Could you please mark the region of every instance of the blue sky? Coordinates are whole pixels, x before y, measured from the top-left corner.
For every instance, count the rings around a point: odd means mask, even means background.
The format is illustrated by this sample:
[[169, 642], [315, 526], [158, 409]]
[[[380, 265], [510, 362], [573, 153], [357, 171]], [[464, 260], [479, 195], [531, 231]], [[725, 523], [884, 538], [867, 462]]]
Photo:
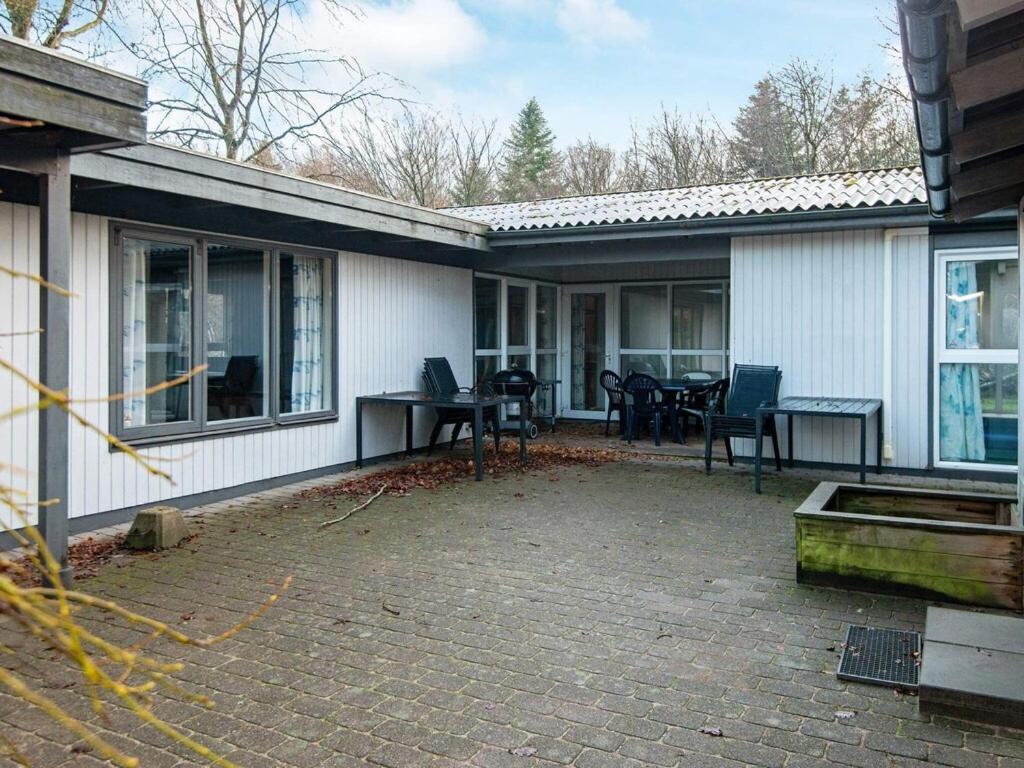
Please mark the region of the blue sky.
[[644, 121], [665, 104], [687, 113], [709, 111], [729, 123], [759, 77], [797, 55], [835, 68], [838, 79], [848, 80], [866, 68], [881, 75], [897, 66], [880, 47], [888, 39], [879, 17], [889, 12], [888, 0], [855, 0], [843, 4], [823, 0], [364, 0], [363, 16], [341, 32], [314, 24], [316, 45], [354, 53], [366, 67], [388, 71], [409, 84], [411, 95], [447, 113], [497, 120], [504, 127], [529, 96], [537, 96], [562, 144], [586, 134], [620, 147], [628, 139], [631, 121]]

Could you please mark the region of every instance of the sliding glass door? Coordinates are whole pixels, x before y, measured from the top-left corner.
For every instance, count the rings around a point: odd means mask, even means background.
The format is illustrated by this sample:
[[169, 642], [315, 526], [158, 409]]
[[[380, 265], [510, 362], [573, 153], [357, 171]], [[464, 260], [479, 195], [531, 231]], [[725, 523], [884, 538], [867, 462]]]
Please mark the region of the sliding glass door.
[[591, 418], [606, 411], [607, 403], [604, 390], [600, 386], [600, 373], [607, 368], [613, 368], [613, 354], [618, 346], [614, 321], [616, 296], [614, 288], [609, 286], [573, 286], [566, 289], [566, 326], [564, 336], [569, 344], [566, 359], [566, 369], [563, 374], [566, 417]]

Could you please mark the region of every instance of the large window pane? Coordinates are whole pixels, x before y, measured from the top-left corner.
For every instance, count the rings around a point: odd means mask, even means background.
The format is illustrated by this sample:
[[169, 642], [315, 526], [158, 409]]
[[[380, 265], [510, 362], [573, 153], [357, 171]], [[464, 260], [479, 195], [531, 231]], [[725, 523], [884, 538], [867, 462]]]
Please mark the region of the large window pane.
[[665, 349], [668, 338], [667, 286], [641, 286], [623, 287], [621, 291], [621, 349]]
[[600, 387], [600, 373], [606, 365], [606, 302], [604, 292], [572, 294], [570, 312], [571, 337], [570, 364], [570, 403], [573, 410], [605, 410], [605, 391]]
[[529, 346], [529, 288], [524, 286], [508, 285], [508, 347], [524, 347]]
[[129, 395], [123, 402], [123, 426], [127, 428], [187, 421], [191, 420], [191, 381], [147, 396], [142, 391], [184, 375], [193, 368], [192, 313], [192, 248], [188, 245], [151, 239], [125, 237], [123, 243], [122, 320], [121, 332], [123, 348], [122, 391]]
[[316, 256], [282, 253], [280, 260], [280, 351], [279, 372], [280, 412], [284, 414], [324, 411], [332, 407], [333, 280], [330, 259]]
[[500, 281], [491, 279], [476, 277], [474, 281], [475, 313], [475, 349], [497, 349], [501, 347], [499, 334], [500, 314]]
[[1018, 456], [1017, 435], [1018, 384], [1017, 366], [1013, 364], [944, 363], [940, 365], [939, 388], [940, 460], [947, 461], [1015, 465]]
[[536, 349], [555, 349], [557, 345], [557, 288], [553, 286], [538, 285], [536, 291], [536, 332], [537, 336], [536, 343]]
[[620, 362], [623, 379], [631, 372], [646, 374], [659, 379], [665, 378], [665, 356], [649, 354], [622, 354]]
[[490, 382], [499, 369], [500, 360], [500, 356], [494, 355], [478, 356], [475, 361], [475, 386], [479, 387]]
[[724, 327], [723, 293], [721, 284], [677, 285], [673, 287], [672, 322], [672, 349], [691, 350], [722, 349], [723, 345]]
[[988, 261], [950, 261], [946, 266], [946, 349], [1017, 349], [1019, 307], [1018, 268], [1016, 260], [992, 260]]
[[[539, 380], [552, 382], [557, 378], [557, 354], [538, 354], [535, 374]], [[551, 415], [552, 403], [552, 388], [557, 385], [550, 386], [540, 386], [537, 391], [535, 400], [539, 414], [544, 415]]]
[[672, 355], [672, 378], [711, 379], [717, 379], [722, 377], [724, 372], [723, 365], [723, 357], [719, 355]]
[[267, 413], [268, 285], [268, 256], [264, 250], [230, 245], [210, 244], [207, 249], [206, 341], [207, 357], [207, 420], [211, 421], [262, 416]]
[[516, 354], [508, 356], [508, 368], [512, 370], [530, 370], [531, 366], [531, 356], [528, 354]]

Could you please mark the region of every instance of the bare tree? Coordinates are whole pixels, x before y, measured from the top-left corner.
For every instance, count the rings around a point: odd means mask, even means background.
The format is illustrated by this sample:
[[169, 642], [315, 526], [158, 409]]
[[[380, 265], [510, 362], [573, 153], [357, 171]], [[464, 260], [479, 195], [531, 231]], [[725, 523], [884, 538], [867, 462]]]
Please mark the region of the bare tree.
[[589, 137], [585, 140], [580, 139], [563, 153], [563, 161], [561, 167], [561, 183], [566, 194], [579, 195], [601, 194], [617, 190], [619, 163], [617, 154], [612, 147], [601, 144]]
[[496, 137], [496, 122], [467, 123], [460, 117], [459, 124], [450, 126], [451, 150], [451, 183], [450, 196], [452, 205], [465, 206], [493, 203], [497, 197], [497, 177], [501, 163], [501, 146]]
[[643, 129], [634, 126], [630, 143], [624, 155], [620, 186], [631, 189], [649, 189], [721, 182], [726, 178], [728, 165], [728, 141], [722, 129], [713, 118], [702, 116], [687, 119], [678, 112], [663, 107], [661, 113]]
[[35, 42], [46, 47], [55, 49], [100, 27], [104, 22], [110, 9], [110, 0], [0, 0], [0, 32], [22, 39]]
[[[306, 47], [296, 38], [309, 8], [300, 0], [141, 0], [149, 28], [139, 41], [124, 43], [142, 60], [144, 76], [152, 82], [151, 135], [157, 139], [168, 139], [189, 147], [214, 150], [232, 159], [249, 160], [272, 148], [282, 155], [295, 144], [331, 140], [324, 123], [350, 106], [363, 111], [369, 104], [387, 96], [388, 77], [364, 71], [354, 59]], [[335, 21], [352, 12], [337, 0], [324, 0]]]

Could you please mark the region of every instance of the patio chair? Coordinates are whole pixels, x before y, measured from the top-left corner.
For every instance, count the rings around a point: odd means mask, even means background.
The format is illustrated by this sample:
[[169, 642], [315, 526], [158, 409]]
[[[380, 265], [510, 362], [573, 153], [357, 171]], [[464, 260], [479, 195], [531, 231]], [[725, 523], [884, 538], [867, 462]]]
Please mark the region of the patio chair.
[[[710, 474], [713, 441], [717, 438], [724, 438], [727, 457], [730, 466], [734, 465], [734, 457], [730, 442], [732, 438], [756, 439], [757, 409], [762, 406], [777, 404], [782, 373], [774, 366], [735, 365], [733, 371], [731, 384], [718, 390], [709, 397], [705, 419], [705, 458], [706, 472]], [[764, 417], [762, 437], [771, 437], [777, 472], [782, 470], [778, 439], [774, 417]], [[720, 408], [720, 401], [725, 398], [724, 408]]]
[[[428, 392], [434, 397], [445, 397], [460, 393], [476, 393], [478, 388], [459, 387], [447, 357], [424, 358], [423, 380]], [[472, 409], [461, 410], [435, 409], [436, 422], [431, 432], [427, 455], [431, 454], [444, 426], [452, 425], [452, 430], [448, 450], [452, 450], [459, 437], [463, 425], [468, 424], [472, 430], [474, 422]], [[496, 453], [500, 445], [500, 432], [499, 409], [495, 407], [483, 409], [483, 421], [490, 424], [493, 430]]]
[[229, 358], [224, 374], [218, 378], [211, 376], [208, 386], [209, 403], [218, 409], [220, 418], [226, 419], [257, 415], [253, 403], [254, 399], [258, 401], [259, 394], [256, 390], [257, 376], [259, 369], [259, 355], [234, 355]]
[[607, 402], [605, 437], [609, 436], [611, 414], [615, 411], [618, 415], [620, 435], [624, 433], [626, 419], [623, 383], [618, 374], [610, 370], [605, 370], [600, 373], [599, 381], [601, 387], [605, 390]]
[[691, 419], [705, 431], [709, 405], [714, 402], [717, 413], [723, 413], [729, 384], [729, 378], [715, 379], [707, 374], [707, 385], [696, 389], [689, 390], [677, 403], [677, 417], [680, 422], [682, 442], [686, 444], [689, 432], [689, 424]]
[[660, 446], [660, 438], [663, 419], [668, 419], [672, 427], [673, 437], [678, 440], [674, 411], [675, 405], [673, 400], [667, 398], [659, 381], [648, 374], [634, 373], [626, 378], [622, 385], [624, 400], [628, 400], [626, 435], [630, 443], [637, 434], [639, 427], [647, 425], [653, 421], [653, 433], [656, 446]]

